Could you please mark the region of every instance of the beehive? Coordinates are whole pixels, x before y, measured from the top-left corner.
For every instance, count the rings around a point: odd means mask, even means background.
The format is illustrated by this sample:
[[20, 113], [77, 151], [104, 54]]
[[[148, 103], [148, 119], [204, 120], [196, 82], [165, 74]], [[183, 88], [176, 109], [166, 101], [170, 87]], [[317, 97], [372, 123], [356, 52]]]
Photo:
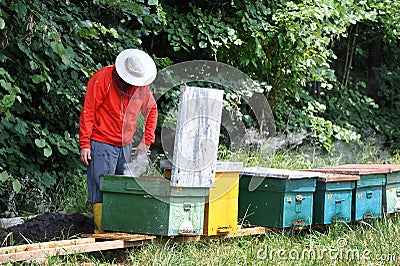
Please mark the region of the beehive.
[[382, 201], [384, 212], [388, 214], [398, 212], [400, 211], [400, 164], [346, 164], [340, 166], [340, 168], [355, 169], [380, 169], [385, 176], [385, 183], [382, 190]]
[[215, 187], [210, 189], [209, 196], [205, 206], [204, 233], [206, 235], [216, 235], [230, 233], [236, 233], [238, 229], [238, 206], [239, 184], [239, 175], [243, 168], [243, 164], [240, 162], [217, 162], [215, 180]]
[[241, 174], [239, 189], [239, 218], [242, 222], [247, 224], [280, 228], [306, 226], [312, 224], [313, 206], [313, 196], [316, 186], [316, 180], [318, 173], [279, 169], [256, 167], [244, 168]]
[[206, 198], [209, 192], [209, 188], [182, 188], [172, 187], [169, 180], [162, 177], [136, 177], [124, 176], [107, 175], [102, 176], [101, 189], [103, 193], [102, 226], [102, 230], [167, 236], [188, 235], [202, 235], [204, 224], [204, 210]]
[[330, 173], [357, 175], [361, 178], [356, 183], [353, 193], [352, 208], [352, 221], [358, 221], [373, 218], [380, 218], [382, 215], [382, 191], [384, 187], [386, 178], [384, 169], [370, 169], [366, 168], [362, 165], [340, 165], [338, 166], [317, 169], [317, 171], [322, 171]]
[[[204, 226], [203, 235], [217, 235], [231, 233], [236, 233], [238, 228], [238, 206], [239, 184], [239, 175], [243, 168], [243, 163], [239, 162], [224, 162], [218, 161], [216, 164], [215, 183], [215, 187], [210, 188], [209, 196], [206, 200], [204, 216]], [[171, 174], [172, 163], [166, 160], [162, 160], [160, 165], [164, 172], [166, 178], [170, 178]]]
[[314, 224], [326, 224], [324, 225], [334, 224], [342, 222], [350, 222], [352, 217], [352, 194], [356, 181], [361, 178], [357, 175], [331, 174], [321, 173], [317, 180], [316, 190], [314, 196], [313, 221]]

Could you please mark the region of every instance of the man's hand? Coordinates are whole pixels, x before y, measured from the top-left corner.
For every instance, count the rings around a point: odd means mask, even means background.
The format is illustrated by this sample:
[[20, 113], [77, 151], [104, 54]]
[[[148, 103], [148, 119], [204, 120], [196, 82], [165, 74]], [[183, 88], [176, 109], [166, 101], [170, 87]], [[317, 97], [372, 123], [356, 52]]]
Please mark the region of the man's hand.
[[89, 165], [89, 160], [91, 160], [91, 152], [90, 148], [82, 148], [80, 151], [80, 158], [83, 163], [87, 166]]
[[148, 149], [149, 149], [149, 145], [146, 145], [144, 142], [140, 142], [137, 147], [136, 150], [136, 154], [140, 154], [147, 153]]

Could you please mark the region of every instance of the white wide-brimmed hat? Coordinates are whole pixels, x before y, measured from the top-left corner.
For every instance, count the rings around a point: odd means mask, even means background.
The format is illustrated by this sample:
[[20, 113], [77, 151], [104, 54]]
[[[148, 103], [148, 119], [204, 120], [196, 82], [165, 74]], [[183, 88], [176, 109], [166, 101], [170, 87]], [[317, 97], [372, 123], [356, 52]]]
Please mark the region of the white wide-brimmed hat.
[[142, 86], [151, 84], [154, 80], [156, 78], [157, 72], [156, 66], [152, 58], [148, 54], [143, 51], [136, 49], [126, 49], [120, 53], [117, 57], [115, 62], [116, 70], [119, 76], [126, 82], [132, 85], [138, 86]]

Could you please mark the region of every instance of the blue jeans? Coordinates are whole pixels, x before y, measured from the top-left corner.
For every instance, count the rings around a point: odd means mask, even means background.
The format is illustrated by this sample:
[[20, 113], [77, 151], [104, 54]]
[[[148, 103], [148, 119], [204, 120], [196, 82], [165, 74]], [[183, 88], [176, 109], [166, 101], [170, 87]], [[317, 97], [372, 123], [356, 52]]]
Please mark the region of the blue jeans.
[[88, 166], [87, 171], [87, 176], [88, 192], [91, 204], [102, 203], [103, 195], [100, 189], [100, 179], [101, 175], [108, 175], [106, 174], [115, 175], [122, 175], [124, 171], [124, 167], [125, 163], [130, 161], [130, 156], [132, 148], [132, 144], [127, 145], [122, 147], [110, 145], [108, 144], [91, 140], [91, 159]]

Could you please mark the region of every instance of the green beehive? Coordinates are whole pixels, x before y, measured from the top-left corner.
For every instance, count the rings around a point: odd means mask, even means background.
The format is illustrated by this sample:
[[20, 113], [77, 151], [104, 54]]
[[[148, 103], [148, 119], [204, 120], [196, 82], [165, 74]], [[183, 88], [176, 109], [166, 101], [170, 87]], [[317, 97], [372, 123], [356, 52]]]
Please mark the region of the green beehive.
[[396, 213], [400, 211], [400, 169], [397, 170], [399, 171], [392, 171], [386, 174], [386, 185], [384, 186], [383, 193], [383, 201], [384, 211], [389, 214], [392, 213]]
[[352, 192], [355, 187], [355, 182], [361, 178], [356, 175], [332, 174], [321, 173], [317, 180], [317, 184], [316, 191], [314, 195], [313, 224], [325, 224], [325, 225], [343, 222], [350, 222], [352, 217]]
[[250, 167], [243, 170], [239, 183], [239, 218], [245, 223], [249, 223], [252, 225], [265, 226], [277, 228], [282, 228], [302, 226], [306, 226], [312, 224], [313, 206], [313, 196], [316, 186], [316, 177], [318, 177], [318, 173], [268, 168], [258, 167]]
[[108, 175], [102, 176], [101, 189], [103, 193], [102, 226], [102, 230], [167, 236], [188, 235], [199, 235], [203, 234], [205, 200], [209, 192], [209, 188], [185, 188], [171, 187], [170, 182], [163, 177], [135, 177], [125, 176]]

